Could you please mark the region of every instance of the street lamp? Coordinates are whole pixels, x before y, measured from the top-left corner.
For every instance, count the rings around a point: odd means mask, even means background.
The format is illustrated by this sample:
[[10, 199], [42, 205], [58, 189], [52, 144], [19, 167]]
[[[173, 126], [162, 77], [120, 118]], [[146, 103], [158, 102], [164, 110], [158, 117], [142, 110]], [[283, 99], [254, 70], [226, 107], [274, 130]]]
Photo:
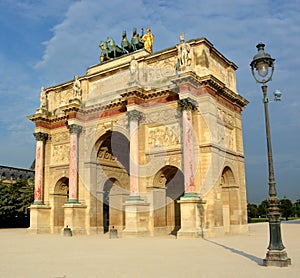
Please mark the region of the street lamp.
[[[269, 100], [267, 94], [267, 87], [266, 83], [272, 80], [274, 69], [274, 59], [267, 53], [263, 50], [265, 46], [262, 42], [257, 45], [258, 53], [254, 56], [250, 65], [251, 67], [252, 74], [257, 83], [261, 83], [262, 87], [265, 117], [266, 132], [267, 144], [268, 158], [269, 180], [269, 211], [268, 215], [270, 240], [266, 257], [263, 261], [265, 266], [275, 266], [284, 267], [291, 264], [291, 259], [287, 257], [287, 254], [281, 238], [280, 215], [278, 203], [274, 173], [272, 153], [271, 139], [269, 118], [268, 105]], [[280, 100], [281, 94], [279, 91], [274, 91], [275, 101]]]

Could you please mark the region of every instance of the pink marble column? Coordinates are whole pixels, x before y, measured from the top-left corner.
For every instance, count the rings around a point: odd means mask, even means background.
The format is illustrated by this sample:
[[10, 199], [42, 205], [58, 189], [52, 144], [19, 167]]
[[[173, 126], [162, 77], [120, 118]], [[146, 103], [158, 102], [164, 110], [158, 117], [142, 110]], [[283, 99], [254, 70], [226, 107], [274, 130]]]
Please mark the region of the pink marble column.
[[78, 203], [78, 137], [81, 131], [81, 126], [74, 124], [68, 125], [68, 127], [70, 133], [70, 149], [69, 170], [69, 196], [68, 203]]
[[178, 108], [182, 115], [182, 129], [183, 151], [183, 169], [184, 173], [185, 191], [185, 195], [191, 194], [196, 192], [195, 181], [194, 153], [193, 130], [192, 116], [192, 112], [196, 107], [195, 101], [189, 98], [178, 100]]
[[43, 205], [44, 203], [44, 151], [44, 144], [48, 137], [48, 134], [40, 132], [36, 132], [38, 133], [34, 133], [34, 135], [36, 139], [36, 149], [35, 170], [35, 178], [34, 199], [34, 204], [37, 205]]
[[136, 110], [132, 110], [127, 112], [128, 119], [130, 131], [130, 199], [140, 199], [139, 190], [139, 144], [138, 131], [139, 121], [142, 117], [142, 113]]

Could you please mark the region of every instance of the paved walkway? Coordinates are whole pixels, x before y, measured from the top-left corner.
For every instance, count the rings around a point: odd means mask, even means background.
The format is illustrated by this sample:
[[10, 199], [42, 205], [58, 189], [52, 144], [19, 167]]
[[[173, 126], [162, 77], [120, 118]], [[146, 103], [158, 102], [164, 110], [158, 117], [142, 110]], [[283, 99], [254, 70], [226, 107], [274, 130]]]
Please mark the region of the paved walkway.
[[33, 278], [37, 277], [50, 278], [102, 277], [125, 278], [146, 278], [150, 277], [159, 278], [171, 278], [182, 277], [187, 278], [216, 277], [229, 278], [240, 277], [244, 278], [249, 277], [262, 278], [273, 277], [300, 277], [300, 221], [292, 221], [282, 224], [283, 240], [288, 254], [292, 261], [292, 265], [287, 268], [266, 267], [262, 266], [262, 260], [265, 256], [268, 239], [268, 223], [250, 224], [248, 235], [228, 236], [208, 240], [204, 239], [177, 240], [173, 238], [114, 239], [110, 239], [99, 236], [88, 236], [66, 237], [55, 235], [30, 235], [26, 233], [26, 229], [0, 229], [0, 277], [7, 278], [12, 277]]

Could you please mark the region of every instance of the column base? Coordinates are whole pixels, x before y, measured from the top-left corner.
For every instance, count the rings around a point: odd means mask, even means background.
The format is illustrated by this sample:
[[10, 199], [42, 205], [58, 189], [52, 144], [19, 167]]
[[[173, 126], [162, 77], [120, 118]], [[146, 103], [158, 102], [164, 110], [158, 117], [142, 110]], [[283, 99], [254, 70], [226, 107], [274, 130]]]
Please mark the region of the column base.
[[204, 203], [199, 196], [195, 193], [190, 193], [186, 193], [183, 197], [179, 198], [181, 199], [177, 202], [180, 203], [181, 219], [181, 227], [177, 234], [177, 239], [190, 238], [199, 238], [203, 237], [204, 232], [202, 228], [201, 222], [202, 216], [202, 209], [203, 211], [202, 204]]
[[263, 265], [266, 266], [271, 266], [284, 267], [289, 267], [287, 266], [291, 265], [291, 259], [287, 257], [287, 254], [285, 250], [269, 250], [266, 255], [266, 257], [263, 261]]
[[27, 230], [28, 233], [33, 234], [49, 233], [51, 232], [50, 227], [50, 217], [51, 207], [47, 205], [39, 204], [32, 204], [30, 207], [30, 226]]
[[68, 202], [63, 205], [64, 210], [64, 227], [69, 227], [72, 231], [72, 235], [86, 235], [87, 231], [85, 222], [86, 218], [86, 210], [87, 206], [80, 203], [71, 203]]
[[133, 202], [143, 202], [144, 204], [144, 200], [138, 195], [130, 195], [126, 201], [125, 204]]
[[126, 226], [122, 233], [122, 237], [129, 237], [133, 238], [138, 237], [145, 237], [150, 236], [149, 228], [148, 223], [149, 225], [149, 204], [147, 203], [142, 199], [138, 196], [130, 196], [128, 200], [124, 203], [125, 209]]
[[33, 204], [34, 205], [44, 205], [44, 202], [41, 200], [35, 200]]
[[67, 199], [69, 200], [65, 203], [68, 204], [80, 204], [78, 200], [79, 199]]

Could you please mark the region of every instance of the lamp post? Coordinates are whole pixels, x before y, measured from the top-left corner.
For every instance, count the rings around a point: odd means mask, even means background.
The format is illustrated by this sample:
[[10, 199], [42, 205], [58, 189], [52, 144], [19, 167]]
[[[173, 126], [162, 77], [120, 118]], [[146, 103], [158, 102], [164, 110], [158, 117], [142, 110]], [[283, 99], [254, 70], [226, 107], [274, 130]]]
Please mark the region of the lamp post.
[[[284, 267], [291, 264], [291, 259], [287, 257], [287, 254], [281, 238], [280, 215], [277, 196], [273, 165], [272, 150], [270, 128], [268, 106], [269, 101], [267, 94], [267, 87], [266, 83], [272, 80], [274, 69], [274, 59], [267, 53], [263, 50], [265, 46], [262, 42], [257, 45], [258, 53], [254, 56], [250, 65], [251, 67], [252, 74], [257, 83], [261, 83], [262, 85], [263, 98], [265, 117], [266, 134], [267, 142], [268, 159], [269, 181], [269, 211], [268, 215], [270, 240], [266, 257], [263, 261], [265, 266], [275, 266]], [[275, 97], [275, 101], [279, 101], [281, 95], [279, 91], [274, 92]]]

